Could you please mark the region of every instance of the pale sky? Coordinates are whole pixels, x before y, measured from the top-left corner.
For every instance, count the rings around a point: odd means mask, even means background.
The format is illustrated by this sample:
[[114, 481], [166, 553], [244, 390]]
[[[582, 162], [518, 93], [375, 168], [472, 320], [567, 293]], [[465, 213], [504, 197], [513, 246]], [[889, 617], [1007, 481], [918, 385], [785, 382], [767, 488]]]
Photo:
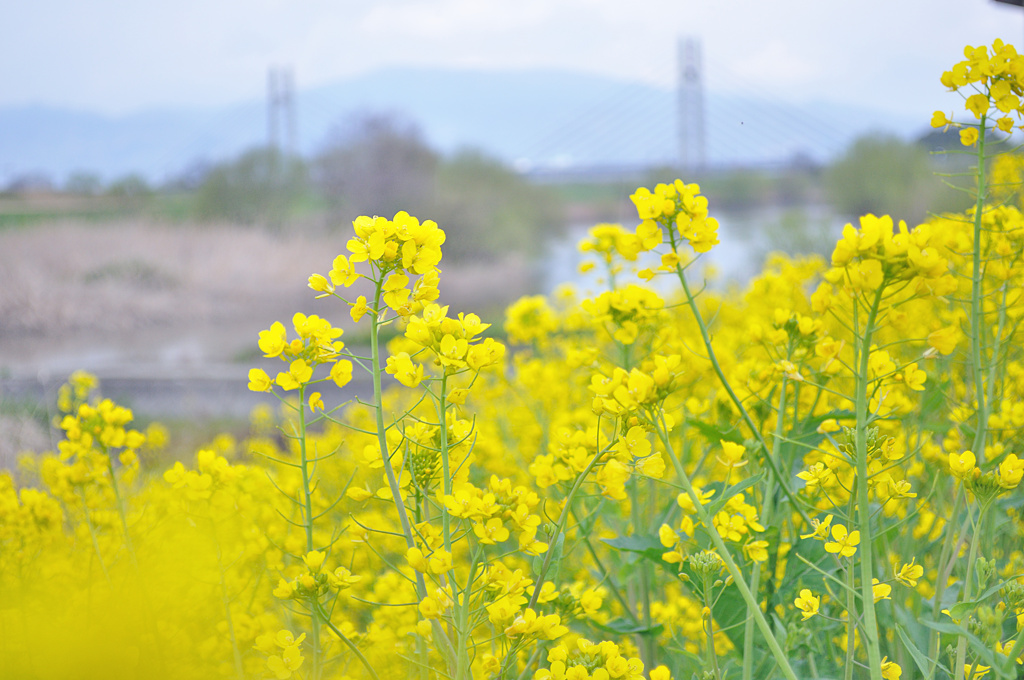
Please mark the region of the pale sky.
[[938, 83], [939, 73], [961, 58], [964, 44], [990, 44], [995, 37], [1020, 45], [1024, 36], [1024, 10], [986, 0], [580, 0], [202, 0], [37, 0], [7, 3], [0, 24], [0, 106], [46, 103], [120, 115], [158, 106], [215, 106], [263, 96], [269, 65], [292, 65], [299, 90], [387, 66], [434, 66], [483, 69], [550, 67], [595, 73], [672, 87], [675, 79], [676, 40], [683, 35], [702, 39], [707, 89], [774, 93], [782, 101], [828, 100], [845, 103], [861, 103], [926, 117], [935, 108], [953, 109], [955, 102]]

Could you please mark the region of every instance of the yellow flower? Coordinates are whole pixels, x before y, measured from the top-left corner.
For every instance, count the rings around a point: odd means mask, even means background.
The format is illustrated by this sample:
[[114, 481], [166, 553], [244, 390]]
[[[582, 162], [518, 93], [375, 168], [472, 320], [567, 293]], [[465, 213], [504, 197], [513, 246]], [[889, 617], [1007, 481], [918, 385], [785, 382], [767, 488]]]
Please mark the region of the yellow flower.
[[800, 535], [802, 539], [812, 538], [823, 541], [827, 540], [833, 517], [834, 516], [830, 514], [825, 517], [825, 519], [820, 521], [815, 518], [811, 520], [813, 529], [812, 533]]
[[668, 667], [664, 665], [659, 665], [650, 671], [650, 675], [649, 676], [650, 680], [671, 680], [671, 673]]
[[590, 588], [583, 592], [579, 599], [579, 603], [586, 615], [591, 616], [599, 610], [603, 602], [603, 598], [601, 593], [598, 589]]
[[916, 363], [912, 363], [906, 366], [902, 374], [904, 383], [911, 389], [915, 391], [923, 391], [926, 378], [926, 373], [918, 368]]
[[284, 579], [280, 579], [278, 584], [273, 593], [274, 596], [281, 599], [289, 599], [295, 596], [295, 584]]
[[406, 552], [406, 560], [413, 569], [425, 573], [429, 571], [429, 563], [424, 555], [423, 551], [417, 547], [411, 547]]
[[358, 323], [360, 320], [369, 310], [366, 297], [361, 295], [357, 298], [356, 302], [352, 303], [351, 304], [350, 314], [353, 321]]
[[297, 359], [290, 364], [288, 372], [279, 372], [276, 378], [276, 382], [282, 389], [287, 390], [297, 389], [303, 384], [307, 383], [312, 378], [313, 369], [302, 359]]
[[323, 551], [314, 550], [307, 553], [303, 558], [305, 564], [312, 572], [319, 572], [325, 559], [326, 555]]
[[282, 353], [287, 345], [286, 336], [286, 330], [284, 326], [281, 322], [274, 322], [269, 329], [260, 332], [258, 344], [260, 350], [264, 352], [264, 356], [270, 358], [278, 356]]
[[935, 111], [931, 120], [931, 126], [935, 128], [943, 127], [952, 123], [942, 111]]
[[978, 129], [974, 127], [968, 127], [960, 131], [960, 136], [961, 144], [965, 146], [972, 146], [977, 142], [979, 135]]
[[902, 669], [897, 663], [888, 661], [887, 656], [882, 658], [881, 669], [882, 677], [886, 680], [900, 680], [902, 673]]
[[298, 644], [288, 647], [283, 650], [280, 656], [274, 655], [267, 658], [267, 666], [275, 675], [278, 680], [285, 680], [291, 677], [294, 671], [301, 667], [303, 660]]
[[951, 354], [955, 349], [959, 335], [959, 329], [955, 326], [947, 326], [928, 334], [927, 341], [929, 346], [934, 348], [940, 353], [946, 355]]
[[819, 486], [824, 486], [830, 483], [833, 477], [832, 471], [822, 462], [816, 462], [808, 470], [797, 473], [797, 477], [805, 482], [805, 489], [812, 490]]
[[362, 576], [354, 575], [345, 567], [338, 567], [334, 572], [327, 573], [329, 585], [336, 590], [340, 590], [350, 588], [356, 582], [362, 579]]
[[764, 540], [748, 540], [743, 547], [744, 552], [753, 562], [765, 562], [768, 558], [768, 551], [767, 553], [768, 542]]
[[403, 306], [408, 299], [410, 292], [407, 287], [409, 280], [407, 275], [396, 273], [392, 273], [384, 282], [382, 288], [384, 302], [392, 309], [397, 310]]
[[[1004, 642], [997, 642], [995, 646], [995, 653], [1008, 657], [1011, 652], [1015, 642], [1011, 639]], [[1024, 660], [1019, 655], [1015, 662], [1019, 665], [1024, 665]]]
[[667, 548], [672, 548], [678, 542], [678, 538], [675, 532], [669, 524], [662, 524], [659, 529], [659, 539], [662, 545]]
[[452, 554], [442, 548], [439, 548], [432, 553], [428, 559], [429, 573], [440, 574], [445, 573], [451, 570], [453, 566]]
[[950, 453], [948, 458], [951, 474], [955, 477], [962, 480], [966, 480], [973, 476], [976, 460], [976, 458], [972, 451], [967, 450], [960, 454], [954, 453]]
[[338, 255], [334, 260], [332, 269], [329, 273], [330, 280], [335, 286], [348, 287], [352, 285], [359, 277], [347, 258], [343, 255]]
[[856, 553], [860, 540], [860, 531], [849, 532], [844, 525], [838, 524], [832, 527], [831, 533], [833, 540], [825, 543], [825, 548], [827, 552], [839, 555], [843, 557], [851, 557]]
[[746, 465], [748, 461], [743, 460], [746, 450], [744, 446], [730, 441], [720, 440], [720, 444], [722, 448], [722, 452], [720, 456], [716, 457], [717, 461], [723, 466], [730, 469], [737, 467], [742, 467]]
[[1012, 489], [1017, 487], [1024, 475], [1024, 460], [1020, 459], [1014, 454], [1010, 452], [1000, 464], [998, 468], [998, 482], [1001, 488]]
[[980, 119], [988, 110], [990, 106], [989, 96], [980, 93], [969, 96], [965, 103], [965, 108], [973, 113], [977, 119]]
[[794, 601], [794, 605], [800, 610], [804, 621], [818, 614], [820, 603], [820, 597], [815, 596], [810, 589], [802, 589], [798, 598]]
[[872, 586], [874, 601], [876, 603], [884, 599], [890, 599], [891, 586], [883, 583], [879, 583], [878, 579], [872, 579], [873, 586]]
[[915, 558], [911, 563], [902, 565], [898, 570], [895, 570], [895, 578], [902, 583], [910, 587], [916, 587], [918, 579], [922, 577], [924, 570], [922, 566], [914, 564]]
[[333, 292], [335, 287], [333, 283], [321, 274], [317, 274], [313, 273], [308, 280], [308, 286], [313, 290], [321, 293], [322, 294], [315, 297], [319, 298], [324, 297]]
[[420, 364], [414, 364], [407, 352], [401, 352], [388, 358], [386, 364], [385, 371], [389, 374], [393, 375], [398, 381], [407, 387], [416, 387], [422, 380], [424, 376], [424, 367]]
[[509, 538], [509, 530], [505, 528], [500, 518], [495, 517], [488, 520], [484, 523], [477, 522], [473, 524], [473, 529], [481, 544], [488, 545], [492, 545], [503, 542]]
[[249, 370], [249, 381], [248, 388], [252, 391], [263, 392], [272, 390], [273, 383], [268, 374], [263, 369], [254, 368]]
[[330, 373], [330, 378], [335, 382], [338, 387], [345, 387], [351, 381], [353, 372], [353, 366], [350, 360], [338, 360], [332, 367]]

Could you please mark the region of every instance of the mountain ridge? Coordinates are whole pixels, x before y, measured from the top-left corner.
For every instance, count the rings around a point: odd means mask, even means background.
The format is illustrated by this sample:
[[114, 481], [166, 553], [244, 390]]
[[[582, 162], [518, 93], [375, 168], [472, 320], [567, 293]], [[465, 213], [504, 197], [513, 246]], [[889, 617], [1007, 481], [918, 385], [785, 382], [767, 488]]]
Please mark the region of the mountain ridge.
[[[446, 154], [471, 146], [520, 168], [671, 164], [680, 155], [676, 132], [676, 92], [656, 86], [598, 75], [551, 69], [496, 71], [391, 67], [301, 90], [295, 94], [299, 153], [307, 156], [322, 148], [337, 123], [359, 112], [392, 112], [417, 124], [427, 144]], [[0, 108], [0, 186], [19, 176], [40, 172], [60, 183], [77, 170], [96, 172], [106, 180], [136, 172], [157, 183], [172, 178], [197, 162], [216, 163], [267, 142], [266, 102], [254, 99], [216, 108], [165, 106], [117, 116], [40, 104]], [[746, 165], [784, 162], [798, 156], [823, 162], [841, 152], [854, 137], [874, 129], [907, 137], [927, 127], [926, 115], [917, 122], [877, 109], [824, 101], [798, 105], [715, 91], [705, 92], [706, 159], [711, 165]]]

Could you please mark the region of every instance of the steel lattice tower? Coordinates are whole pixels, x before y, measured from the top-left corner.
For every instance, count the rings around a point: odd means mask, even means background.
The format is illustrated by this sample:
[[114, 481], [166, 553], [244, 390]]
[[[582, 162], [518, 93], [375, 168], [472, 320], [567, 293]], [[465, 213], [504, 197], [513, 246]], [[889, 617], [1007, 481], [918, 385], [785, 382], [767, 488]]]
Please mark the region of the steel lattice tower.
[[268, 73], [268, 145], [271, 150], [281, 151], [281, 138], [284, 137], [284, 152], [289, 156], [296, 154], [296, 121], [294, 101], [294, 76], [291, 68], [277, 68], [271, 67]]
[[706, 163], [705, 122], [703, 84], [703, 73], [700, 41], [695, 38], [681, 38], [678, 43], [678, 114], [679, 162], [682, 170], [691, 171], [703, 169]]

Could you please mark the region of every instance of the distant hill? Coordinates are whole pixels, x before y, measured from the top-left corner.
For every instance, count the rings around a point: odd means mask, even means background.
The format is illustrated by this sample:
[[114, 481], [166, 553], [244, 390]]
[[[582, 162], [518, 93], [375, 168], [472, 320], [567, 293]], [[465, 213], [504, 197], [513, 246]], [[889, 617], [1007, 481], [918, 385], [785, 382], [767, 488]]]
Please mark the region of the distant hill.
[[[321, 147], [335, 123], [356, 112], [392, 111], [418, 123], [428, 143], [445, 153], [470, 145], [520, 167], [670, 164], [678, 155], [675, 92], [647, 85], [586, 74], [549, 70], [483, 71], [393, 68], [297, 92], [299, 152], [309, 155]], [[46, 174], [59, 184], [75, 171], [94, 171], [107, 180], [137, 172], [158, 183], [175, 176], [197, 162], [217, 162], [267, 141], [266, 105], [261, 99], [218, 108], [162, 108], [119, 117], [44, 106], [0, 108], [0, 186], [23, 174]], [[823, 162], [841, 151], [856, 135], [882, 129], [909, 138], [927, 126], [927, 111], [917, 120], [895, 118], [884, 111], [825, 102], [796, 105], [712, 92], [706, 94], [707, 159], [713, 166], [782, 163], [798, 156]]]

